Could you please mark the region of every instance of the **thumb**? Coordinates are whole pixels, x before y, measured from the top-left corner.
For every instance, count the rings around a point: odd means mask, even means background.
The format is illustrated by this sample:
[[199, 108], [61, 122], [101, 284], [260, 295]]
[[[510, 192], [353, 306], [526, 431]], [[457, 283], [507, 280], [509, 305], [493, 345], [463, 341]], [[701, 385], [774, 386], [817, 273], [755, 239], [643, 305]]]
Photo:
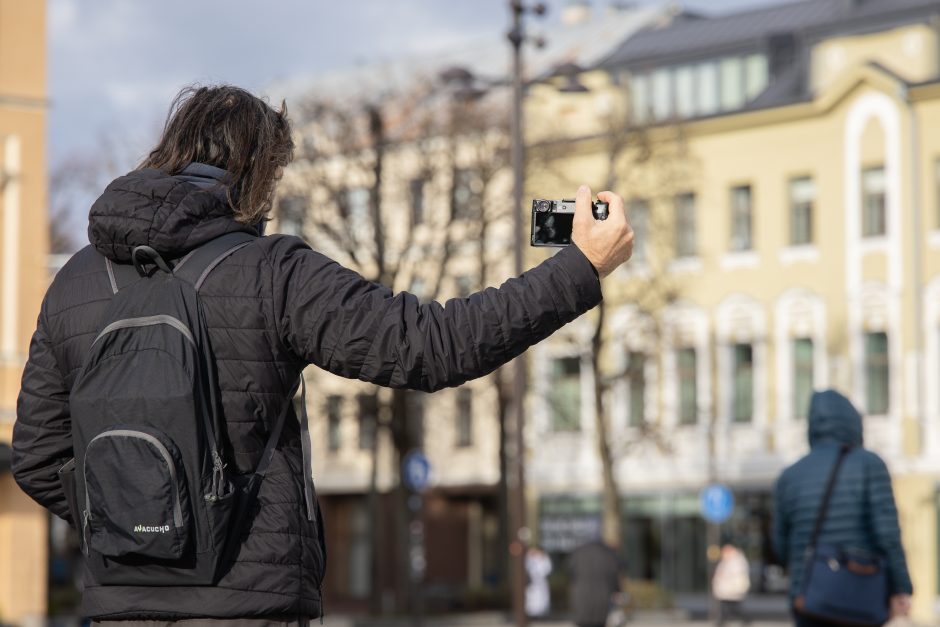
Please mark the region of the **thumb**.
[[586, 185], [582, 185], [577, 191], [576, 200], [576, 209], [574, 219], [574, 223], [593, 223], [592, 200], [592, 193], [590, 188]]

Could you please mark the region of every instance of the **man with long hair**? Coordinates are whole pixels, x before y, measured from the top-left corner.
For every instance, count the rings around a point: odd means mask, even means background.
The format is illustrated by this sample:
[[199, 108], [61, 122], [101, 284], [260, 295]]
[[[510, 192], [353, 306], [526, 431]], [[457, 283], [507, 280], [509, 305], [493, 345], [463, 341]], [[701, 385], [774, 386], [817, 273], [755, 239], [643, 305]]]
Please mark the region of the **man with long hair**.
[[44, 299], [23, 377], [13, 441], [16, 482], [35, 500], [77, 527], [57, 472], [74, 457], [69, 395], [118, 287], [114, 275], [143, 249], [171, 263], [223, 236], [239, 231], [256, 237], [219, 262], [200, 286], [199, 297], [216, 367], [229, 465], [243, 475], [257, 468], [275, 423], [285, 425], [269, 458], [250, 522], [230, 562], [212, 585], [103, 585], [86, 569], [82, 611], [85, 616], [112, 625], [178, 621], [240, 625], [304, 624], [323, 613], [320, 590], [327, 556], [319, 508], [305, 496], [303, 437], [298, 420], [277, 421], [283, 410], [293, 417], [289, 391], [305, 366], [312, 364], [339, 375], [387, 386], [430, 392], [486, 375], [601, 301], [600, 280], [631, 256], [633, 236], [620, 196], [604, 191], [597, 196], [610, 204], [610, 217], [603, 222], [592, 219], [590, 189], [579, 189], [572, 246], [504, 285], [442, 304], [420, 304], [415, 296], [374, 284], [315, 251], [297, 236], [262, 236], [279, 175], [291, 161], [293, 145], [286, 108], [275, 109], [245, 90], [230, 86], [187, 88], [175, 100], [160, 140], [139, 168], [113, 181], [90, 209], [88, 233], [91, 245], [77, 253], [59, 273]]

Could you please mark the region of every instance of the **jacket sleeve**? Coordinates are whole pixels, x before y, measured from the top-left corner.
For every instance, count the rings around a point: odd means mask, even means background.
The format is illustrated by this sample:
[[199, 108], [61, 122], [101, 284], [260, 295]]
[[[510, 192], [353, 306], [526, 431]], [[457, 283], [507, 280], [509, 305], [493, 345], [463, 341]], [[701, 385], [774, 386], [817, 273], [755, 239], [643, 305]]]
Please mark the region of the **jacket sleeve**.
[[269, 252], [273, 273], [274, 300], [281, 339], [301, 359], [344, 377], [355, 378], [385, 386], [430, 392], [488, 374], [600, 302], [600, 282], [592, 265], [576, 246], [569, 247], [519, 277], [507, 281], [499, 288], [489, 288], [465, 298], [453, 298], [443, 305], [435, 302], [422, 305], [414, 295], [405, 292], [394, 294], [388, 288], [371, 282], [313, 250], [296, 237], [278, 237]]
[[12, 470], [17, 484], [34, 500], [61, 518], [72, 522], [64, 492], [57, 473], [58, 469], [73, 456], [68, 392], [51, 347], [43, 304], [35, 333], [32, 338], [17, 404], [17, 416], [13, 431], [13, 449]]
[[784, 487], [785, 475], [781, 475], [775, 486], [774, 495], [773, 536], [773, 549], [779, 564], [786, 568], [788, 566], [790, 525], [789, 516], [785, 504]]
[[891, 594], [912, 593], [912, 585], [906, 562], [890, 475], [883, 460], [872, 453], [868, 460], [866, 484], [868, 512], [871, 518], [871, 528], [876, 548], [886, 557], [889, 577], [889, 590]]

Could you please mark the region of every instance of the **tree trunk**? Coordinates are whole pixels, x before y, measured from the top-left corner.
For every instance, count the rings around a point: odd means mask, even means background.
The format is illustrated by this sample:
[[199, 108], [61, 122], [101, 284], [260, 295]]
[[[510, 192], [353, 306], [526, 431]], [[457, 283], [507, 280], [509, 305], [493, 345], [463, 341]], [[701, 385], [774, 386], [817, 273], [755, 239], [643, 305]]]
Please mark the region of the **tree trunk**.
[[603, 347], [603, 334], [605, 315], [605, 304], [602, 300], [598, 307], [598, 317], [592, 341], [591, 363], [594, 377], [593, 395], [596, 420], [596, 433], [599, 456], [601, 460], [603, 485], [602, 494], [602, 537], [610, 546], [619, 547], [622, 541], [622, 525], [619, 492], [614, 471], [614, 463], [610, 444], [609, 421], [603, 401], [605, 387], [602, 377], [600, 365], [601, 351]]
[[408, 423], [406, 395], [406, 390], [394, 389], [392, 393], [391, 408], [391, 422], [398, 479], [395, 490], [396, 547], [397, 575], [396, 595], [397, 599], [396, 605], [399, 612], [408, 612], [411, 604], [410, 537], [410, 513], [408, 509], [408, 491], [402, 479], [402, 464], [405, 456], [411, 447], [410, 437], [411, 433]]
[[382, 420], [376, 415], [373, 430], [373, 439], [370, 453], [371, 461], [369, 491], [367, 496], [368, 522], [370, 542], [370, 564], [371, 568], [370, 603], [370, 614], [379, 615], [382, 611], [383, 582], [382, 578], [383, 566], [380, 549], [384, 544], [379, 523], [379, 501], [378, 484], [379, 445]]
[[[507, 435], [506, 422], [508, 418], [509, 396], [505, 387], [506, 383], [503, 367], [494, 373], [494, 384], [497, 395], [497, 416], [499, 432], [499, 472], [498, 495], [498, 546], [502, 549], [509, 546], [509, 522], [508, 511], [509, 505], [508, 480], [507, 443]], [[508, 551], [501, 550], [499, 554], [498, 571], [499, 582], [508, 586], [510, 572]]]

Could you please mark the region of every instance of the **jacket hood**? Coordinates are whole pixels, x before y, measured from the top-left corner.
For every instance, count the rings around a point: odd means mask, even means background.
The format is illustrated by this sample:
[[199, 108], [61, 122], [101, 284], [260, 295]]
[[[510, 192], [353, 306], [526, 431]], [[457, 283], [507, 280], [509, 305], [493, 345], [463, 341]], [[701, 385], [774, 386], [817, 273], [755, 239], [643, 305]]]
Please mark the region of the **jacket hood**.
[[97, 251], [116, 262], [129, 263], [133, 248], [143, 245], [150, 246], [169, 259], [178, 258], [204, 243], [229, 232], [244, 231], [258, 234], [257, 228], [236, 222], [226, 197], [228, 175], [225, 170], [204, 164], [192, 163], [175, 176], [156, 169], [137, 170], [114, 180], [93, 204], [89, 215], [88, 238]]
[[812, 397], [810, 406], [808, 423], [808, 435], [811, 448], [820, 444], [829, 443], [845, 444], [853, 446], [861, 446], [863, 442], [863, 428], [861, 415], [847, 398], [838, 392], [830, 390], [815, 393]]

